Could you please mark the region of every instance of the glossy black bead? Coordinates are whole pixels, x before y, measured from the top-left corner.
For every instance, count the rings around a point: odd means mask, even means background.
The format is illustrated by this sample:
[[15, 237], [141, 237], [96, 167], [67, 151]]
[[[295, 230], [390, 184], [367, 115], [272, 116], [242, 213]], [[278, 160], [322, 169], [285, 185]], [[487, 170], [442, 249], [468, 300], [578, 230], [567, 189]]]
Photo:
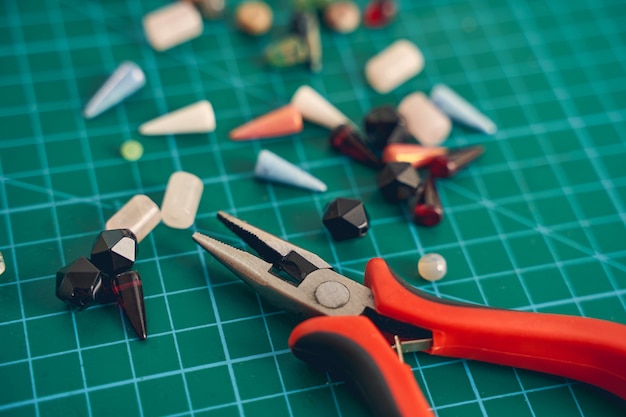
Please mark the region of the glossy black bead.
[[380, 191], [385, 199], [390, 202], [396, 202], [404, 200], [415, 195], [420, 185], [420, 178], [417, 172], [409, 162], [391, 162], [386, 164], [377, 176], [377, 184]]
[[147, 338], [147, 325], [143, 292], [141, 279], [139, 273], [133, 270], [130, 270], [117, 275], [112, 279], [112, 291], [115, 295], [120, 306], [131, 324], [139, 339], [144, 340]]
[[108, 283], [108, 277], [97, 267], [85, 257], [81, 257], [59, 270], [56, 275], [56, 296], [72, 308], [82, 310], [93, 304], [101, 298], [101, 294], [107, 291], [105, 287]]
[[323, 223], [334, 239], [338, 241], [362, 237], [367, 234], [369, 227], [369, 218], [362, 202], [356, 199], [338, 198], [328, 204], [323, 217]]
[[100, 233], [92, 249], [91, 256], [91, 262], [110, 276], [113, 276], [129, 269], [134, 265], [137, 253], [137, 241], [135, 235], [128, 229], [115, 229], [113, 230], [106, 230]]
[[409, 138], [409, 134], [404, 125], [403, 118], [393, 106], [386, 105], [374, 108], [368, 112], [364, 119], [364, 130], [370, 147], [376, 150], [381, 150], [389, 143], [397, 143], [404, 142]]

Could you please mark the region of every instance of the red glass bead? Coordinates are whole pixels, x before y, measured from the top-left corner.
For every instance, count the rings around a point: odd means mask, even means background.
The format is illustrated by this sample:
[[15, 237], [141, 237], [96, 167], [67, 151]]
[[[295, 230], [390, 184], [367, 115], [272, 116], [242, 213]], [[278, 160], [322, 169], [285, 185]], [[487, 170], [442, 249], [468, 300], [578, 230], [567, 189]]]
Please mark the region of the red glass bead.
[[378, 28], [383, 27], [390, 23], [394, 19], [397, 12], [397, 5], [395, 0], [373, 0], [366, 7], [364, 14], [363, 22], [366, 27]]
[[379, 158], [372, 152], [356, 130], [352, 127], [347, 125], [341, 125], [331, 131], [330, 136], [330, 142], [332, 147], [336, 150], [346, 155], [355, 160], [371, 167], [378, 168], [381, 163]]
[[141, 340], [147, 339], [147, 332], [146, 317], [141, 278], [136, 271], [132, 270], [121, 273], [115, 276], [112, 283], [112, 292], [116, 295], [119, 306], [121, 307], [136, 333]]
[[439, 224], [443, 217], [443, 211], [440, 199], [436, 189], [434, 177], [429, 176], [409, 204], [413, 214], [413, 221], [419, 225], [431, 227]]
[[438, 177], [448, 178], [456, 174], [461, 169], [476, 159], [484, 153], [484, 146], [472, 146], [470, 147], [450, 150], [444, 155], [438, 156], [432, 160], [429, 166], [430, 171], [433, 176]]

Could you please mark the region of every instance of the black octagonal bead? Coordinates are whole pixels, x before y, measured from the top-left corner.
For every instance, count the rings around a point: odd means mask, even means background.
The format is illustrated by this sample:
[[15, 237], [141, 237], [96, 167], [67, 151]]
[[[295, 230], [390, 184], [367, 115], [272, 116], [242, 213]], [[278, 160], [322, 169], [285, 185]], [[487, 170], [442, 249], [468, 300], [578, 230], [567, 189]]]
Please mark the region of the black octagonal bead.
[[386, 164], [377, 176], [377, 185], [383, 196], [388, 202], [396, 202], [401, 201], [413, 196], [420, 186], [420, 178], [417, 172], [409, 162], [391, 162]]
[[130, 269], [133, 265], [135, 261], [137, 252], [137, 241], [133, 232], [128, 229], [116, 229], [112, 230], [106, 230], [100, 233], [93, 247], [91, 254], [91, 261], [98, 267], [111, 276], [115, 275]]
[[374, 108], [368, 112], [364, 119], [364, 129], [369, 143], [371, 147], [378, 150], [382, 150], [388, 143], [400, 142], [404, 142], [409, 136], [408, 132], [404, 126], [404, 122], [402, 117], [394, 107], [389, 105], [385, 105]]
[[323, 218], [323, 222], [325, 226], [331, 234], [334, 240], [340, 241], [365, 236], [369, 228], [369, 221], [367, 213], [362, 202], [356, 199], [338, 198], [330, 203], [327, 207]]
[[85, 257], [81, 257], [59, 270], [56, 275], [56, 296], [72, 308], [76, 308], [82, 310], [93, 304], [100, 298], [101, 294], [108, 290], [105, 288], [108, 277]]

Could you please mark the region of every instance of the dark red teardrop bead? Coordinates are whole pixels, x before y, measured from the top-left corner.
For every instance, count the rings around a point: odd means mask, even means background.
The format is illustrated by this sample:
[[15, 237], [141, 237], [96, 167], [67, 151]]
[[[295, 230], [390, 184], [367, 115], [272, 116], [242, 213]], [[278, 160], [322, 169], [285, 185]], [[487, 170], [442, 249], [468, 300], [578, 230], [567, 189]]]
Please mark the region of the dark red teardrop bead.
[[363, 22], [366, 27], [377, 28], [383, 27], [389, 24], [395, 18], [397, 11], [397, 3], [393, 0], [374, 0], [367, 5], [364, 12]]
[[356, 161], [374, 168], [379, 168], [381, 164], [380, 160], [369, 148], [360, 135], [353, 127], [346, 125], [340, 125], [331, 131], [329, 138], [332, 147], [341, 153], [348, 156]]
[[409, 207], [412, 211], [413, 221], [419, 225], [431, 227], [440, 223], [443, 217], [443, 210], [436, 187], [434, 178], [431, 174], [423, 184], [409, 203]]
[[458, 149], [451, 149], [444, 155], [439, 156], [433, 159], [429, 166], [431, 174], [436, 177], [447, 178], [454, 176], [455, 174], [484, 153], [484, 146], [472, 146]]

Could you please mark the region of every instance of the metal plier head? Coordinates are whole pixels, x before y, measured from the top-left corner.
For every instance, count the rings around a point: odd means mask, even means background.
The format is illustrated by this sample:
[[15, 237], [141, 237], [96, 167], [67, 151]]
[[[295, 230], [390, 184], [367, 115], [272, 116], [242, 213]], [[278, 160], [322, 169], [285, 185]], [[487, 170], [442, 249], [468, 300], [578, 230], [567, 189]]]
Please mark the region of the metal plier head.
[[328, 315], [360, 315], [367, 311], [374, 311], [372, 293], [370, 289], [334, 271], [331, 266], [317, 255], [290, 243], [220, 210], [217, 215], [218, 219], [256, 251], [259, 257], [236, 248], [197, 232], [192, 237], [196, 242], [266, 299], [276, 305], [307, 316]]

